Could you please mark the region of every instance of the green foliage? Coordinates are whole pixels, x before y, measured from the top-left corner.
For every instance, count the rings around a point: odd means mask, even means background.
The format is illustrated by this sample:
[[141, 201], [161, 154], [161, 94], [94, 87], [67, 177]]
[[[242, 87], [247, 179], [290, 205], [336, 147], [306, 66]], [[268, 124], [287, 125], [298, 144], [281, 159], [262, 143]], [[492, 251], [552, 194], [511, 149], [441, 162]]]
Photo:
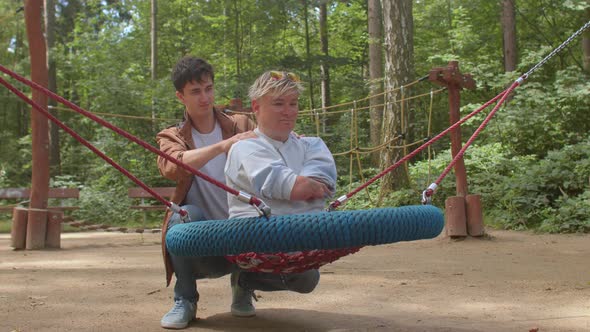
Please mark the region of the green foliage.
[[539, 228], [540, 231], [558, 233], [590, 232], [590, 190], [587, 190], [580, 195], [574, 197], [564, 196], [560, 196], [555, 203], [556, 207], [547, 207], [542, 212], [543, 220]]
[[74, 215], [77, 220], [85, 220], [97, 224], [101, 223], [111, 225], [117, 225], [133, 219], [137, 217], [137, 212], [130, 210], [131, 200], [127, 198], [127, 187], [128, 182], [112, 172], [106, 166], [101, 168], [105, 175], [101, 176], [96, 180], [81, 188], [79, 202], [80, 209], [74, 212]]
[[[472, 147], [468, 149], [464, 159], [468, 175], [469, 192], [481, 194], [484, 212], [490, 217], [492, 225], [508, 229], [536, 229], [547, 232], [588, 232], [590, 228], [590, 141], [587, 140], [578, 144], [566, 146], [562, 150], [550, 151], [545, 159], [539, 160], [534, 156], [514, 156], [499, 143]], [[382, 206], [399, 206], [420, 204], [421, 194], [442, 172], [451, 160], [449, 151], [443, 151], [430, 161], [426, 160], [413, 163], [409, 168], [413, 187], [390, 193], [382, 202]], [[374, 207], [378, 196], [379, 183], [377, 182], [364, 191], [360, 192], [347, 202], [344, 209], [366, 209]], [[433, 198], [433, 205], [444, 206], [444, 201], [447, 197], [456, 195], [452, 172], [442, 181]], [[360, 180], [351, 184], [347, 176], [340, 176], [338, 197], [363, 184]], [[366, 169], [364, 175], [369, 179], [378, 173], [378, 169]]]
[[559, 148], [564, 145], [578, 142], [587, 136], [590, 129], [590, 83], [575, 66], [556, 72], [555, 78], [551, 81], [542, 83], [535, 81], [527, 83], [515, 96], [512, 102], [498, 115], [498, 119], [493, 128], [499, 132], [501, 140], [506, 144], [517, 154], [527, 155], [532, 154], [543, 157], [548, 151]]

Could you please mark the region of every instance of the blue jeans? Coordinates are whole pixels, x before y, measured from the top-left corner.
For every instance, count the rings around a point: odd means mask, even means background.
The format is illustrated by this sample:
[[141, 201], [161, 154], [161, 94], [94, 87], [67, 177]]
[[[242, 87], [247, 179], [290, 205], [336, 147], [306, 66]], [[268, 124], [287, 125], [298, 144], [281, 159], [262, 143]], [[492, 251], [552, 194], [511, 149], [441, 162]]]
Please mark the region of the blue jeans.
[[[176, 277], [176, 281], [174, 289], [174, 295], [175, 301], [181, 297], [189, 301], [198, 302], [199, 298], [196, 282], [198, 279], [209, 278], [218, 278], [234, 272], [241, 271], [237, 266], [231, 263], [222, 256], [208, 257], [176, 256], [169, 253]], [[239, 278], [239, 285], [244, 288], [263, 291], [273, 291], [288, 290], [300, 293], [310, 293], [318, 284], [320, 275], [318, 270], [309, 270], [302, 273], [284, 274], [278, 274], [242, 271]], [[192, 205], [185, 205], [181, 207], [186, 210], [189, 214], [191, 222], [196, 222], [205, 220], [202, 210], [196, 206]], [[168, 230], [174, 226], [181, 223], [180, 215], [174, 213], [171, 217], [168, 224]]]

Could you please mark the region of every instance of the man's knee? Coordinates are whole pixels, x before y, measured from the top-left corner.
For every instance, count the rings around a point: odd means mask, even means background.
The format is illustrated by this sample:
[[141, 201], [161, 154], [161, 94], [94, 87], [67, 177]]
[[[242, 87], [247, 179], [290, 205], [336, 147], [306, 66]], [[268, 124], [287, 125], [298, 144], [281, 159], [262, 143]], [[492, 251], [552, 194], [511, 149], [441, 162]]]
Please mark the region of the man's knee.
[[286, 280], [289, 290], [294, 291], [300, 293], [311, 293], [315, 289], [319, 282], [320, 274], [318, 270], [314, 269], [315, 270], [309, 270], [299, 274], [287, 275]]

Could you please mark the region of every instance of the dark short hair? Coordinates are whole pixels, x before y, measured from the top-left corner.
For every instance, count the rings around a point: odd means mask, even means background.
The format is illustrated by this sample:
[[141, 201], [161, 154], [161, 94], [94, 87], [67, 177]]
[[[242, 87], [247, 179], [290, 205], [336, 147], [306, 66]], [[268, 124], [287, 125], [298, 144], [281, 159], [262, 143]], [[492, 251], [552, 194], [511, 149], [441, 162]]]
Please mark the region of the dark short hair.
[[177, 91], [181, 91], [188, 82], [202, 82], [206, 77], [210, 77], [213, 82], [214, 80], [214, 74], [212, 66], [208, 62], [203, 59], [192, 56], [185, 56], [179, 60], [173, 69], [171, 78], [175, 88]]

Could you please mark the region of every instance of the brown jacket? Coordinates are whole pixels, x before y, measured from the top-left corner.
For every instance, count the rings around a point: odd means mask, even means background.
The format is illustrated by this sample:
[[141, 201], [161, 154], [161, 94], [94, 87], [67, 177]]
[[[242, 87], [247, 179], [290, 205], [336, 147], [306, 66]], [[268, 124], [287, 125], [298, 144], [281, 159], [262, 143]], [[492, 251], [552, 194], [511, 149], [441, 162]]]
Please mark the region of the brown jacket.
[[[191, 125], [190, 119], [174, 126], [168, 127], [157, 134], [156, 139], [161, 151], [182, 162], [184, 152], [196, 148], [192, 138]], [[192, 183], [193, 175], [181, 167], [159, 156], [157, 162], [160, 173], [166, 178], [176, 182], [176, 189], [170, 201], [182, 206]], [[214, 109], [214, 114], [221, 128], [223, 140], [229, 138], [238, 133], [254, 129], [255, 125], [251, 119], [244, 115], [229, 115]], [[162, 230], [162, 248], [166, 272], [166, 280], [167, 286], [170, 284], [171, 278], [174, 271], [166, 249], [165, 241], [169, 217], [173, 212], [167, 208], [165, 215]]]

